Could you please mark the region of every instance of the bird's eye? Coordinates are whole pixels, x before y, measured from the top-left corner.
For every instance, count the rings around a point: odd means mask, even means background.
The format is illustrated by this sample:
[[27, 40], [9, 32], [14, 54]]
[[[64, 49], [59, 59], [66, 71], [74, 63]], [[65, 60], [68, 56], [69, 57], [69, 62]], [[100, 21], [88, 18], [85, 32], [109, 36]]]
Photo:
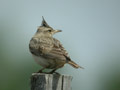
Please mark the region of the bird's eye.
[[48, 32], [51, 32], [53, 30], [48, 30]]

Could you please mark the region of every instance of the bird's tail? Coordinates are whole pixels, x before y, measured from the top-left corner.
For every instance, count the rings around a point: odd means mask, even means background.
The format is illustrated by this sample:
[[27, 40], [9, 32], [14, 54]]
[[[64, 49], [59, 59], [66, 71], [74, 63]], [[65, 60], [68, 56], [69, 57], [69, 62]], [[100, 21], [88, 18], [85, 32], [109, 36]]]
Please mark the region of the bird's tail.
[[77, 69], [78, 68], [80, 68], [85, 69], [74, 62], [72, 61], [68, 61], [68, 65], [69, 64], [73, 67]]

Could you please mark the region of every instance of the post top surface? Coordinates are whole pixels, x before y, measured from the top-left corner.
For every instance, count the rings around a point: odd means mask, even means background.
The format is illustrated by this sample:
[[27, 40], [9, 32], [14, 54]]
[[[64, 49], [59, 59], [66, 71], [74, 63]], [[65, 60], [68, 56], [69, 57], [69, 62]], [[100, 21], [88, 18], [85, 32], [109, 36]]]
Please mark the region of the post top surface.
[[57, 75], [64, 76], [71, 77], [73, 76], [62, 74], [51, 74], [39, 73], [32, 73], [32, 76], [36, 76], [45, 75]]

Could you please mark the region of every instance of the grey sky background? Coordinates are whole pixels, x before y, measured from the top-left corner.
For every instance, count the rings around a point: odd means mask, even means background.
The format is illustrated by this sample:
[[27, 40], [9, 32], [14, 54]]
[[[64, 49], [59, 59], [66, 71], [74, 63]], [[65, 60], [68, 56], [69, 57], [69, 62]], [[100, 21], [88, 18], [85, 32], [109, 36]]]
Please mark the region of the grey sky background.
[[[42, 17], [43, 16], [50, 26], [54, 28], [63, 30], [64, 31], [53, 36], [60, 40], [69, 53], [69, 54], [74, 61], [86, 69], [82, 70], [82, 69], [77, 70], [68, 65], [57, 71], [63, 74], [68, 74], [73, 76], [72, 87], [73, 90], [119, 90], [120, 88], [120, 48], [120, 0], [0, 0], [0, 50], [0, 63], [1, 77], [0, 84], [1, 82], [0, 90], [14, 90], [29, 89], [29, 78], [32, 72], [36, 72], [41, 67], [35, 63], [29, 51], [28, 47], [29, 41], [36, 31], [37, 27], [41, 25]], [[24, 82], [21, 87], [18, 85], [22, 82]], [[21, 78], [21, 80], [18, 79]]]

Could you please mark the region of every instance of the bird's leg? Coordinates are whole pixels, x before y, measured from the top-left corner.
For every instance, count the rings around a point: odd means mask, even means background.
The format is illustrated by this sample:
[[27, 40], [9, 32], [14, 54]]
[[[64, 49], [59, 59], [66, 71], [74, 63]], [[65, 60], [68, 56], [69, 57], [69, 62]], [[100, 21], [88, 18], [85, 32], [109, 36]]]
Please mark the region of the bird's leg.
[[58, 68], [57, 68], [53, 69], [53, 70], [49, 72], [49, 74], [53, 74], [54, 73], [60, 75], [59, 73], [55, 72]]
[[42, 71], [46, 68], [44, 67], [37, 72], [38, 73], [44, 73]]
[[52, 74], [58, 69], [53, 69], [53, 70], [48, 73]]

